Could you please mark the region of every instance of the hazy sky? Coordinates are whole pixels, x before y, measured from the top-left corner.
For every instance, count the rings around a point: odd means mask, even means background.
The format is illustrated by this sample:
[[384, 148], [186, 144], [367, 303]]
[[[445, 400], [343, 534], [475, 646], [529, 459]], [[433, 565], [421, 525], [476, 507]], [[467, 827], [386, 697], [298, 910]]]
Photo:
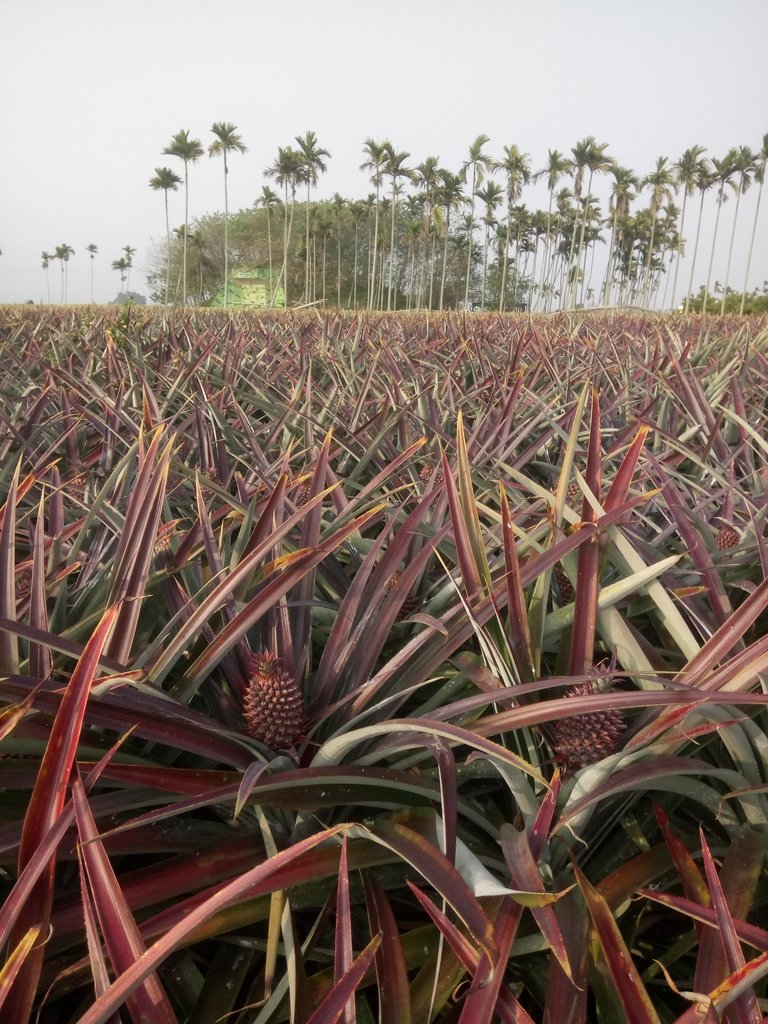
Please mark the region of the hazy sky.
[[[234, 121], [249, 149], [230, 160], [230, 210], [251, 206], [266, 182], [263, 171], [295, 136], [312, 129], [332, 156], [316, 195], [364, 196], [372, 189], [360, 166], [365, 137], [389, 138], [417, 164], [432, 153], [457, 172], [472, 140], [482, 131], [491, 137], [490, 153], [500, 158], [504, 144], [517, 144], [541, 168], [551, 147], [567, 152], [587, 134], [609, 144], [609, 153], [643, 176], [662, 155], [674, 160], [695, 143], [717, 156], [742, 143], [756, 150], [768, 128], [768, 0], [387, 0], [55, 0], [0, 0], [0, 302], [42, 300], [46, 286], [39, 253], [66, 242], [76, 250], [69, 269], [69, 301], [89, 301], [91, 269], [85, 246], [96, 243], [95, 300], [110, 301], [119, 289], [119, 275], [109, 268], [127, 243], [137, 249], [131, 289], [147, 291], [143, 277], [150, 243], [164, 239], [163, 196], [147, 187], [155, 167], [167, 165], [182, 174], [182, 162], [161, 153], [176, 131], [186, 129], [208, 146], [213, 121]], [[205, 157], [190, 168], [190, 218], [223, 209], [222, 161]], [[742, 201], [731, 282], [740, 289], [757, 188]], [[768, 279], [768, 197], [764, 199], [750, 286]], [[171, 196], [171, 222], [184, 223], [182, 190]], [[546, 206], [546, 193], [530, 189], [522, 197], [528, 207]], [[723, 210], [721, 232], [728, 237], [734, 202]], [[58, 299], [58, 268], [51, 266], [51, 299]], [[696, 278], [703, 284], [707, 259], [699, 256]], [[714, 273], [723, 276], [726, 245]]]

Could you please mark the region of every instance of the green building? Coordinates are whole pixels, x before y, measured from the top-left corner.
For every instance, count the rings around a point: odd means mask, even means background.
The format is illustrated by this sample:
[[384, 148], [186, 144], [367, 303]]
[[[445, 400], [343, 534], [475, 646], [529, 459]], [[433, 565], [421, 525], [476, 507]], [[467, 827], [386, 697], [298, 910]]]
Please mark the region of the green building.
[[[238, 268], [230, 272], [227, 293], [227, 304], [229, 308], [254, 307], [276, 307], [283, 308], [285, 304], [285, 294], [282, 286], [276, 287], [272, 303], [270, 303], [270, 276], [268, 267]], [[210, 303], [211, 307], [223, 308], [225, 303], [223, 284]]]

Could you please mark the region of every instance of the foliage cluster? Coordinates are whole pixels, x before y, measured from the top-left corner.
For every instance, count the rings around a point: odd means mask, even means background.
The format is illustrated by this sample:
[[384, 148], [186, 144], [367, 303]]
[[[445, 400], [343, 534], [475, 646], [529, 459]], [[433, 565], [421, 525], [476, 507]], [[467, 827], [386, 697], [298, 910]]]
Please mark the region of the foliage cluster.
[[[631, 1022], [760, 1021], [766, 1013], [768, 793], [768, 592], [766, 543], [768, 323], [757, 319], [576, 314], [551, 317], [174, 313], [127, 307], [118, 311], [0, 309], [3, 380], [0, 512], [0, 932], [6, 956], [0, 975], [0, 1013], [15, 1023], [108, 1021], [271, 1022]], [[269, 677], [275, 693], [290, 680], [305, 702], [302, 732], [255, 734], [253, 689]]]
[[[269, 266], [270, 288], [284, 287], [290, 305], [330, 305], [375, 310], [412, 308], [514, 311], [521, 304], [535, 311], [619, 305], [674, 309], [678, 295], [692, 292], [697, 259], [701, 273], [705, 256], [700, 245], [705, 195], [712, 194], [717, 208], [703, 289], [709, 293], [718, 241], [727, 254], [720, 314], [725, 314], [741, 199], [755, 181], [759, 185], [746, 261], [744, 289], [749, 281], [768, 153], [768, 134], [757, 152], [744, 145], [731, 148], [722, 158], [707, 158], [703, 146], [690, 146], [675, 162], [661, 156], [644, 176], [623, 165], [591, 135], [579, 140], [568, 154], [549, 149], [545, 166], [535, 171], [530, 156], [515, 144], [505, 145], [500, 156], [490, 154], [490, 138], [482, 133], [470, 144], [466, 159], [454, 173], [431, 154], [416, 165], [388, 139], [365, 139], [361, 169], [368, 172], [373, 190], [365, 200], [350, 200], [335, 192], [331, 201], [311, 203], [312, 193], [331, 156], [311, 130], [283, 148], [264, 173], [282, 189], [282, 197], [265, 185], [253, 208], [265, 211], [266, 238], [262, 229], [258, 265]], [[183, 182], [171, 168], [157, 168], [149, 184], [165, 196], [166, 244], [162, 257], [158, 251], [153, 277], [157, 301], [205, 304], [225, 281], [225, 307], [230, 255], [229, 226], [226, 153], [247, 151], [234, 124], [216, 122], [209, 154], [224, 157], [224, 215], [189, 223], [188, 168], [204, 154], [203, 143], [179, 131], [164, 152], [184, 161], [185, 218], [172, 246], [167, 196]], [[550, 195], [546, 209], [530, 210], [522, 200], [526, 186], [544, 179]], [[613, 177], [607, 209], [603, 211], [592, 186], [600, 175]], [[736, 196], [728, 238], [720, 231], [722, 207], [731, 193]], [[606, 246], [605, 270], [594, 273], [598, 242]], [[678, 277], [685, 248], [690, 252], [687, 283]], [[695, 223], [688, 202], [698, 191], [699, 200]], [[194, 246], [194, 267], [189, 266], [190, 246]], [[645, 190], [645, 205], [635, 206]], [[248, 240], [253, 256], [253, 229]]]

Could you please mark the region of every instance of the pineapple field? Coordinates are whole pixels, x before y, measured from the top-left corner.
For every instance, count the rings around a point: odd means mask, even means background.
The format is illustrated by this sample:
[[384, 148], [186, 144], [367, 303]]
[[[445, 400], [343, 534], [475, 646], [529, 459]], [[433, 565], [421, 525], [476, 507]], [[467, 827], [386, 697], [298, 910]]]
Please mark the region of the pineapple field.
[[768, 319], [587, 312], [534, 316], [227, 311], [153, 308], [0, 307], [0, 933], [0, 1020], [12, 1024], [215, 1024], [429, 1024], [676, 1024], [768, 1022], [768, 503]]

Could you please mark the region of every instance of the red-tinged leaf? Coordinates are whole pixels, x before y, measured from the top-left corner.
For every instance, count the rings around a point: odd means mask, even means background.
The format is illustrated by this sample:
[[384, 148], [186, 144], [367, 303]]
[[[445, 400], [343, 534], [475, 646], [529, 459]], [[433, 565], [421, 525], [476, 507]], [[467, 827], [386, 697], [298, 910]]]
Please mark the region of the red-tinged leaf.
[[[717, 916], [719, 936], [728, 972], [732, 974], [742, 970], [746, 963], [734, 924], [733, 918], [702, 828], [700, 828], [700, 840], [707, 883], [710, 893], [713, 908]], [[733, 1008], [738, 1024], [760, 1024], [761, 1018], [754, 990], [746, 991], [734, 1000]], [[695, 979], [694, 984], [699, 985], [699, 981]]]
[[243, 774], [238, 791], [233, 817], [233, 821], [236, 820], [240, 812], [250, 796], [254, 788], [258, 783], [262, 776], [268, 768], [268, 764], [260, 762], [255, 762], [249, 766]]
[[[123, 687], [106, 692], [93, 694], [86, 709], [86, 722], [120, 733], [135, 727], [138, 736], [245, 770], [253, 762], [253, 750], [244, 737], [223, 731], [221, 725], [210, 717], [164, 697]], [[37, 709], [56, 714], [61, 701], [61, 694], [43, 688], [36, 702]], [[33, 683], [29, 679], [17, 677], [14, 681], [0, 682], [0, 692], [16, 697], [26, 694]]]
[[456, 855], [456, 843], [458, 822], [457, 801], [457, 771], [455, 759], [452, 750], [443, 740], [438, 737], [431, 741], [427, 739], [426, 744], [436, 758], [440, 788], [441, 810], [441, 823], [443, 851], [450, 862], [455, 863]]
[[86, 872], [80, 850], [78, 848], [78, 860], [80, 879], [80, 909], [84, 923], [88, 957], [96, 995], [101, 995], [106, 991], [110, 983], [108, 966], [106, 957], [99, 934], [96, 916], [86, 878]]
[[[251, 578], [261, 568], [260, 564], [267, 555], [303, 516], [314, 503], [321, 501], [329, 489], [311, 499], [304, 507], [285, 519], [262, 539], [248, 555], [195, 607], [192, 602], [174, 618], [138, 660], [136, 664], [149, 664], [147, 674], [153, 682], [160, 683], [181, 655], [190, 641], [221, 607], [226, 597]], [[295, 552], [290, 558], [301, 557], [303, 552]], [[379, 506], [369, 514], [374, 514], [379, 510]], [[176, 558], [182, 564], [180, 552]]]
[[753, 990], [756, 984], [768, 975], [768, 951], [748, 962], [744, 967], [734, 972], [721, 984], [707, 995], [707, 1003], [703, 1005], [700, 1000], [675, 1020], [673, 1024], [702, 1024], [703, 1019], [708, 1022], [710, 1018], [701, 1016], [705, 1009], [709, 1012], [709, 1006], [717, 1013], [712, 1019], [717, 1024], [722, 1020], [722, 1012], [743, 994]]
[[460, 499], [472, 551], [472, 557], [485, 590], [490, 590], [492, 586], [490, 571], [472, 482], [470, 462], [465, 439], [462, 413], [460, 408], [457, 416], [456, 435], [456, 466]]
[[[19, 853], [19, 871], [23, 870], [38, 853], [39, 848], [61, 814], [91, 687], [101, 652], [111, 633], [118, 609], [112, 607], [105, 614], [88, 642], [67, 686], [54, 721], [23, 825]], [[51, 855], [22, 907], [10, 936], [11, 945], [15, 945], [28, 928], [38, 924], [47, 927], [52, 904], [55, 860]], [[43, 948], [36, 948], [26, 960], [9, 994], [10, 1019], [21, 1022], [27, 1021], [36, 994], [43, 956]]]
[[268, 584], [223, 628], [184, 674], [182, 686], [194, 686], [208, 675], [219, 662], [263, 615], [309, 571], [322, 561], [351, 534], [361, 529], [367, 522], [381, 511], [382, 506], [377, 506], [339, 529], [313, 549], [299, 551], [285, 560], [286, 568], [272, 581]]
[[[339, 985], [346, 974], [351, 970], [353, 963], [352, 924], [352, 913], [349, 884], [347, 854], [347, 837], [343, 834], [336, 897], [336, 919], [334, 961], [334, 986]], [[356, 1017], [353, 997], [350, 997], [342, 1012], [344, 1024], [355, 1024]]]
[[512, 530], [512, 521], [505, 489], [500, 483], [500, 506], [506, 579], [508, 623], [510, 638], [510, 647], [520, 680], [525, 683], [534, 679], [534, 660], [527, 606], [523, 589], [515, 536]]
[[465, 515], [453, 477], [452, 470], [447, 458], [443, 452], [442, 459], [442, 469], [453, 528], [454, 539], [462, 580], [463, 588], [468, 602], [471, 606], [482, 591], [481, 570], [476, 561], [470, 533], [470, 526], [465, 519]]
[[642, 425], [638, 430], [623, 459], [617, 470], [602, 505], [606, 511], [610, 511], [626, 500], [636, 467], [650, 429], [647, 425]]
[[[45, 565], [44, 534], [45, 526], [43, 502], [41, 498], [33, 539], [33, 557], [31, 583], [29, 619], [31, 627], [45, 633], [49, 630], [49, 625], [45, 594]], [[29, 671], [32, 676], [44, 679], [51, 673], [53, 662], [49, 646], [31, 642], [29, 646]]]
[[[362, 688], [347, 710], [347, 718], [356, 717], [371, 705], [383, 687], [396, 678], [400, 691], [426, 678], [464, 643], [476, 634], [477, 626], [496, 618], [506, 602], [506, 588], [502, 579], [493, 595], [485, 598], [472, 609], [472, 616], [467, 615], [465, 604], [460, 600], [443, 617], [444, 631], [433, 633], [423, 630], [405, 644], [379, 669], [374, 677]], [[524, 587], [596, 533], [598, 527], [603, 528], [618, 520], [627, 508], [622, 506], [600, 518], [598, 524], [586, 524], [543, 552], [528, 559], [521, 570], [521, 583]], [[641, 499], [633, 499], [627, 506], [635, 504]]]
[[[546, 894], [529, 842], [528, 834], [506, 823], [501, 826], [500, 839], [503, 854], [510, 872], [511, 883], [515, 888], [532, 893]], [[538, 927], [565, 974], [572, 980], [572, 973], [562, 935], [552, 907], [547, 905], [531, 905], [530, 908]]]
[[540, 804], [536, 817], [528, 833], [528, 840], [532, 856], [537, 863], [541, 858], [545, 845], [548, 841], [552, 824], [557, 807], [557, 802], [560, 791], [561, 781], [561, 775], [560, 770], [556, 768], [550, 780], [550, 788], [545, 792]]
[[349, 969], [331, 990], [308, 1020], [306, 1024], [334, 1024], [341, 1020], [345, 1009], [353, 998], [356, 990], [369, 968], [381, 941], [381, 937], [376, 935], [363, 951], [355, 960]]
[[362, 876], [371, 935], [381, 935], [381, 942], [375, 957], [380, 1019], [381, 1024], [412, 1024], [412, 1017], [408, 973], [397, 921], [386, 894], [370, 872]]
[[[171, 927], [126, 971], [113, 983], [105, 994], [98, 998], [79, 1020], [77, 1024], [103, 1024], [113, 1012], [121, 1006], [127, 997], [146, 978], [177, 948], [201, 926], [215, 915], [242, 898], [260, 882], [266, 882], [282, 868], [307, 859], [311, 868], [311, 856], [317, 847], [350, 826], [339, 825], [325, 830], [295, 844], [223, 886], [217, 886], [215, 892], [193, 908]], [[373, 949], [368, 962], [373, 958]], [[286, 887], [280, 884], [276, 888]]]
[[491, 924], [479, 902], [455, 867], [435, 845], [418, 833], [398, 822], [382, 821], [370, 826], [352, 826], [350, 836], [367, 837], [384, 846], [413, 867], [435, 890], [441, 894], [465, 924], [475, 939], [493, 959], [496, 953]]
[[[312, 609], [312, 598], [315, 590], [316, 566], [303, 576], [296, 585], [289, 599], [293, 606], [291, 610], [291, 629], [293, 640], [294, 670], [298, 678], [304, 678], [309, 650]], [[300, 548], [313, 549], [319, 545], [321, 532], [322, 504], [318, 503], [314, 505], [302, 521]], [[310, 487], [310, 497], [319, 493], [325, 483], [332, 433], [328, 431], [314, 465]]]
[[638, 854], [625, 862], [602, 880], [597, 887], [611, 910], [615, 911], [624, 903], [642, 886], [650, 884], [663, 875], [669, 870], [670, 860], [667, 848], [661, 844], [647, 851]]
[[764, 579], [729, 618], [706, 642], [697, 653], [675, 677], [675, 681], [679, 681], [689, 686], [706, 687], [706, 674], [716, 665], [724, 661], [728, 654], [739, 644], [758, 618], [768, 606], [768, 579]]
[[[409, 881], [409, 887], [421, 905], [438, 929], [465, 970], [473, 976], [473, 988], [489, 987], [489, 977], [495, 977], [497, 982], [486, 996], [492, 996], [488, 1012], [494, 1013], [502, 1024], [532, 1024], [529, 1017], [509, 991], [500, 984], [508, 962], [499, 958], [490, 958], [487, 952], [479, 950], [465, 934], [422, 892]], [[468, 1021], [492, 1021], [491, 1017], [464, 1017], [464, 1010], [461, 1016]], [[513, 927], [511, 939], [504, 928], [502, 935], [509, 940], [507, 944], [510, 948], [514, 932]], [[510, 915], [515, 927], [517, 922], [514, 913]], [[470, 1003], [470, 1010], [474, 1011], [477, 1007]], [[471, 998], [472, 990], [466, 998]]]
[[15, 979], [29, 954], [42, 939], [43, 925], [37, 925], [29, 928], [9, 954], [0, 971], [0, 1011], [1, 1011]]
[[[594, 645], [597, 623], [597, 602], [600, 580], [600, 567], [601, 557], [599, 536], [595, 534], [586, 539], [578, 550], [578, 564], [569, 662], [571, 674], [576, 675], [589, 672], [594, 665]], [[586, 482], [595, 498], [600, 502], [601, 492], [601, 453], [600, 414], [597, 393], [593, 392], [592, 400], [590, 433], [586, 472]], [[585, 494], [582, 510], [582, 523], [595, 523], [599, 517]]]
[[[97, 828], [86, 798], [81, 780], [77, 778], [73, 781], [72, 792], [80, 844], [80, 850], [102, 935], [115, 975], [119, 976], [131, 967], [145, 951], [144, 944], [98, 834]], [[176, 1016], [156, 974], [150, 974], [126, 1000], [127, 1007], [136, 1024], [151, 1020], [155, 1024], [175, 1024]]]
[[173, 440], [167, 442], [163, 450], [159, 450], [163, 428], [159, 428], [152, 440], [132, 490], [111, 575], [111, 583], [108, 604], [119, 604], [119, 613], [112, 636], [104, 652], [116, 661], [124, 664], [128, 662], [145, 594], [146, 585], [153, 557], [158, 527], [162, 511]]
[[[21, 465], [20, 460], [11, 477], [8, 487], [8, 492], [0, 529], [0, 618], [14, 621], [17, 617], [15, 589], [15, 549], [16, 505], [18, 497], [18, 484]], [[0, 674], [14, 675], [18, 673], [19, 663], [17, 636], [11, 631], [0, 630]]]
[[[699, 924], [706, 925], [711, 929], [718, 929], [717, 913], [712, 907], [703, 905], [681, 897], [651, 889], [640, 888], [635, 890], [645, 898], [683, 914]], [[744, 921], [733, 918], [733, 923], [736, 934], [740, 942], [745, 943], [762, 952], [768, 952], [768, 931]]]
[[[0, 909], [0, 948], [4, 947], [12, 928], [32, 891], [37, 880], [46, 869], [58, 846], [74, 819], [74, 806], [69, 803], [38, 845], [35, 857], [30, 860], [18, 876], [10, 892], [6, 897]], [[85, 781], [86, 792], [97, 782], [116, 752], [126, 739], [127, 735], [120, 738], [91, 770]]]
[[710, 893], [705, 880], [691, 854], [683, 843], [670, 826], [665, 812], [660, 806], [655, 805], [654, 810], [666, 845], [682, 883], [684, 892], [688, 899], [706, 906], [710, 906]]
[[699, 534], [690, 511], [685, 505], [676, 485], [666, 471], [649, 453], [649, 458], [653, 463], [660, 478], [661, 491], [688, 553], [703, 583], [707, 587], [711, 608], [718, 625], [723, 625], [734, 612], [727, 595], [724, 584]]
[[574, 864], [574, 870], [579, 887], [584, 898], [612, 981], [626, 1014], [628, 1024], [660, 1024], [659, 1018], [614, 918], [605, 901], [597, 890], [592, 887], [578, 867]]
[[408, 881], [408, 885], [422, 907], [439, 930], [456, 956], [468, 972], [473, 973], [477, 968], [481, 958], [490, 963], [486, 953], [481, 953], [466, 934], [461, 931], [450, 919], [447, 915], [436, 906], [433, 901], [414, 884]]
[[555, 911], [561, 931], [565, 940], [573, 976], [573, 981], [565, 974], [555, 958], [550, 958], [544, 1012], [542, 1024], [586, 1024], [587, 1020], [589, 989], [588, 976], [589, 966], [589, 917], [585, 910], [584, 903], [577, 888], [557, 905]]
[[536, 1024], [533, 1020], [504, 985], [507, 966], [522, 913], [522, 907], [505, 897], [494, 920], [494, 934], [499, 953], [497, 962], [492, 966], [487, 957], [481, 958], [474, 973], [471, 988], [464, 1001], [460, 1020], [468, 1024], [492, 1023], [497, 1020], [510, 1024]]
[[0, 740], [9, 736], [23, 719], [33, 708], [37, 697], [44, 684], [42, 680], [25, 696], [18, 702], [0, 710]]

